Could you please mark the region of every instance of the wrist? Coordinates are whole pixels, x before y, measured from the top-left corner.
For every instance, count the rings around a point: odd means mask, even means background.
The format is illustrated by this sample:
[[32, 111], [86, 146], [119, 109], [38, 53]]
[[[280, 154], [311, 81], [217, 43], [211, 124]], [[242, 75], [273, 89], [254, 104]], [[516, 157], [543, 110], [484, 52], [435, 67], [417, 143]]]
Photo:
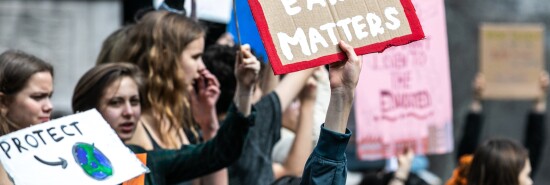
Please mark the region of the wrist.
[[237, 89], [236, 87], [235, 95], [244, 96], [252, 96], [254, 91], [254, 90], [253, 86], [249, 86], [238, 84], [237, 85]]
[[542, 113], [546, 112], [546, 101], [545, 99], [543, 100], [537, 100], [534, 105], [533, 107], [533, 111], [536, 113]]
[[401, 169], [403, 168], [399, 168], [395, 171], [394, 176], [394, 178], [400, 180], [402, 180], [404, 183], [408, 178], [409, 174], [409, 170]]
[[300, 103], [302, 107], [303, 106], [306, 105], [304, 106], [314, 105], [316, 101], [316, 98], [303, 98], [305, 99], [300, 99]]
[[482, 106], [480, 101], [478, 100], [473, 100], [470, 106], [470, 110], [475, 113], [478, 113], [482, 111]]
[[217, 133], [217, 130], [219, 129], [207, 130], [202, 130], [201, 128], [202, 134], [202, 136], [204, 140], [209, 140], [215, 137]]
[[404, 184], [405, 182], [406, 184], [407, 178], [399, 177], [400, 176], [395, 176], [394, 175], [393, 180], [396, 180]]
[[301, 101], [300, 104], [300, 109], [302, 110], [313, 109], [313, 108], [315, 105], [315, 101]]
[[335, 88], [331, 89], [331, 100], [333, 97], [344, 100], [345, 101], [352, 101], [354, 97], [355, 91], [355, 89], [345, 88]]
[[198, 123], [203, 134], [210, 133], [215, 133], [217, 132], [219, 128], [219, 124], [217, 120], [217, 116], [213, 117], [211, 117], [207, 119], [205, 119]]

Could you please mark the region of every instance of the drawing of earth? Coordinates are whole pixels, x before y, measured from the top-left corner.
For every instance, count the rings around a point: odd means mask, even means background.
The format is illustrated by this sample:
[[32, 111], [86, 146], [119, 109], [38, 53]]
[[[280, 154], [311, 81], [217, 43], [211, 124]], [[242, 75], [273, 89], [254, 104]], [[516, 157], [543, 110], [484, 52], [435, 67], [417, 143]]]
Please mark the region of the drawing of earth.
[[109, 159], [98, 149], [92, 144], [82, 143], [79, 142], [73, 145], [72, 152], [77, 164], [83, 169], [85, 173], [94, 179], [99, 180], [103, 180], [113, 175], [113, 168], [111, 163]]

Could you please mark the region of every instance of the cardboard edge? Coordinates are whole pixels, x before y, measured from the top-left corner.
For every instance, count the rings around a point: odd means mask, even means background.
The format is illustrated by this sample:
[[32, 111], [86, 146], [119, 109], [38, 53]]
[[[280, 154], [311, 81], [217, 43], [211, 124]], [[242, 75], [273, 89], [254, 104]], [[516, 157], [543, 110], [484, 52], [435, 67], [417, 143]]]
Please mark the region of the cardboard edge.
[[260, 0], [248, 0], [249, 4], [252, 14], [257, 26], [258, 31], [261, 37], [261, 39], [264, 44], [265, 49], [268, 56], [269, 63], [270, 63], [275, 74], [283, 74], [279, 72], [284, 68], [279, 57], [278, 59], [276, 48], [272, 38], [271, 37], [268, 26], [263, 9], [259, 1]]
[[[321, 57], [307, 61], [302, 61], [291, 64], [283, 65], [280, 58], [278, 57], [276, 48], [270, 33], [266, 18], [259, 0], [248, 0], [252, 13], [262, 40], [264, 44], [266, 51], [270, 63], [275, 75], [283, 74], [298, 71], [307, 68], [311, 68], [343, 60], [347, 58], [344, 52], [340, 52], [335, 54]], [[411, 30], [411, 34], [406, 35], [394, 38], [390, 40], [357, 48], [354, 49], [358, 56], [370, 53], [382, 52], [389, 47], [403, 45], [426, 38], [419, 20], [415, 13], [416, 11], [411, 1], [412, 0], [400, 0], [401, 4], [402, 5]]]

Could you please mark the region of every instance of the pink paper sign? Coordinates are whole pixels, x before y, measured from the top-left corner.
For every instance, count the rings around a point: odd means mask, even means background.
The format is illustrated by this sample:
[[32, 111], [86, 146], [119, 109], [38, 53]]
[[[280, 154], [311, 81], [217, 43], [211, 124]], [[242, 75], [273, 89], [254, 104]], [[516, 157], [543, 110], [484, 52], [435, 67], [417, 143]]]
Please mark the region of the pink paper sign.
[[355, 110], [357, 129], [357, 149], [359, 158], [363, 160], [371, 160], [391, 157], [400, 152], [406, 147], [411, 147], [417, 153], [423, 154], [427, 153], [436, 154], [450, 152], [453, 148], [452, 125], [452, 112], [450, 78], [445, 15], [443, 0], [412, 0], [422, 25], [425, 29], [426, 39], [408, 45], [390, 48], [383, 53], [371, 54], [363, 56], [364, 64], [357, 89]]

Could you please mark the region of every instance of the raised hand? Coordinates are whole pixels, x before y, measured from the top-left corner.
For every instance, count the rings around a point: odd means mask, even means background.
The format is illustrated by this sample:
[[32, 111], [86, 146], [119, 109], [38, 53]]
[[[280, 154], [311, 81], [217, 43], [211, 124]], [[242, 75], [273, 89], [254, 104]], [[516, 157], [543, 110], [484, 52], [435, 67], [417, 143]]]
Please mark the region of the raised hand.
[[547, 94], [549, 83], [549, 76], [547, 71], [542, 71], [539, 76], [539, 80], [540, 92], [538, 97], [536, 98], [535, 103], [533, 107], [533, 109], [535, 112], [544, 113], [546, 112], [546, 104]]
[[540, 87], [541, 95], [540, 99], [546, 99], [547, 90], [549, 85], [549, 76], [547, 71], [542, 71], [540, 74], [539, 79], [539, 83]]
[[472, 84], [472, 89], [473, 96], [472, 101], [470, 107], [470, 111], [477, 113], [481, 112], [482, 108], [482, 104], [481, 102], [483, 98], [483, 95], [486, 83], [484, 75], [482, 73], [478, 73], [475, 78]]
[[216, 77], [207, 70], [205, 69], [200, 72], [200, 77], [195, 81], [197, 90], [191, 92], [190, 98], [191, 100], [191, 105], [193, 117], [198, 124], [205, 135], [211, 134], [215, 134], [215, 133], [219, 127], [215, 106], [221, 92], [220, 89], [220, 84]]
[[348, 58], [347, 60], [334, 63], [330, 64], [329, 69], [330, 85], [332, 89], [344, 88], [349, 89], [355, 89], [358, 81], [360, 72], [362, 67], [362, 63], [359, 58], [356, 54], [352, 46], [349, 45], [342, 41], [339, 44], [340, 48], [345, 52]]
[[256, 82], [258, 81], [260, 68], [260, 63], [256, 57], [251, 53], [250, 45], [244, 44], [246, 45], [241, 46], [240, 50], [237, 54], [235, 66], [235, 74], [237, 81], [237, 88], [235, 94], [235, 98], [234, 102], [238, 109], [243, 115], [248, 116], [251, 111], [253, 92]]
[[[237, 54], [236, 62], [235, 67], [235, 75], [237, 79], [239, 85], [246, 88], [253, 87], [258, 80], [260, 68], [260, 64], [259, 61], [251, 52], [250, 46], [247, 44], [242, 45], [240, 50]], [[243, 58], [240, 60], [241, 53]]]
[[354, 97], [355, 89], [358, 82], [362, 64], [355, 52], [351, 46], [341, 41], [339, 45], [341, 49], [345, 52], [348, 58], [347, 60], [331, 64], [329, 70], [329, 74], [331, 90], [331, 97], [325, 121], [325, 128], [340, 133], [345, 133], [348, 119]]
[[474, 100], [475, 101], [481, 101], [483, 96], [483, 92], [486, 84], [484, 75], [482, 73], [478, 73], [472, 85], [473, 86]]
[[317, 97], [317, 79], [312, 75], [313, 76], [309, 77], [306, 83], [302, 89], [298, 97], [301, 102], [307, 102], [305, 101], [311, 102], [315, 102], [315, 101]]

